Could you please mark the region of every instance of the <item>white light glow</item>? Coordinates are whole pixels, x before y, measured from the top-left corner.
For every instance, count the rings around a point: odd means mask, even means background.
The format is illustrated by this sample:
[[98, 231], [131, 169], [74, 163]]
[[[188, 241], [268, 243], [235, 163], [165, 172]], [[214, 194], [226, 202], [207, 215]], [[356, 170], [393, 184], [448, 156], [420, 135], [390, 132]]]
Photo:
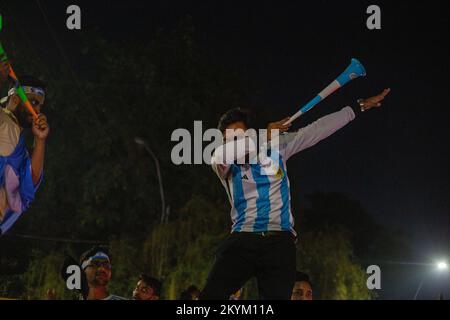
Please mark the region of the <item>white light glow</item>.
[[448, 264], [446, 262], [440, 261], [442, 262], [438, 262], [437, 265], [438, 270], [447, 270], [448, 268]]

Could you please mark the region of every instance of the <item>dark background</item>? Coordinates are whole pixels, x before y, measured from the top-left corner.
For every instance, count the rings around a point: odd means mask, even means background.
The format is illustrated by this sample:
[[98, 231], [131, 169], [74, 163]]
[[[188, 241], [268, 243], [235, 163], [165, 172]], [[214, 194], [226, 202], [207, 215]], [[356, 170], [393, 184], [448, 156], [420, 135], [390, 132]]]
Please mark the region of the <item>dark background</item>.
[[[344, 70], [352, 57], [358, 58], [366, 68], [368, 77], [354, 81], [328, 98], [294, 124], [298, 128], [359, 98], [376, 94], [386, 87], [393, 89], [381, 108], [367, 113], [322, 143], [292, 159], [289, 164], [294, 210], [300, 210], [305, 195], [317, 191], [327, 192], [338, 191], [360, 200], [376, 221], [409, 236], [412, 255], [408, 261], [366, 261], [366, 265], [377, 264], [390, 271], [389, 281], [383, 282], [382, 298], [411, 299], [420, 281], [426, 279], [420, 298], [433, 298], [439, 290], [450, 296], [449, 278], [433, 273], [433, 266], [420, 264], [450, 257], [450, 190], [449, 175], [450, 151], [449, 100], [447, 96], [450, 75], [448, 41], [449, 11], [444, 2], [368, 1], [260, 2], [154, 1], [26, 1], [19, 4], [12, 1], [1, 1], [4, 19], [23, 36], [47, 63], [64, 63], [58, 46], [63, 47], [76, 72], [88, 72], [79, 54], [83, 33], [94, 31], [111, 40], [134, 40], [137, 46], [148, 41], [148, 35], [156, 30], [173, 28], [187, 15], [191, 17], [197, 43], [211, 59], [238, 73], [248, 95], [249, 107], [258, 126], [294, 113]], [[82, 31], [67, 31], [65, 9], [70, 4], [78, 4], [82, 11]], [[382, 30], [366, 29], [366, 8], [371, 4], [380, 5], [382, 14]], [[42, 7], [48, 16], [46, 23], [41, 13]], [[186, 110], [178, 109], [174, 113], [183, 114]], [[59, 40], [55, 42], [51, 32], [55, 33]], [[168, 130], [160, 123], [161, 128], [161, 132]], [[191, 121], [202, 119], [199, 115]]]

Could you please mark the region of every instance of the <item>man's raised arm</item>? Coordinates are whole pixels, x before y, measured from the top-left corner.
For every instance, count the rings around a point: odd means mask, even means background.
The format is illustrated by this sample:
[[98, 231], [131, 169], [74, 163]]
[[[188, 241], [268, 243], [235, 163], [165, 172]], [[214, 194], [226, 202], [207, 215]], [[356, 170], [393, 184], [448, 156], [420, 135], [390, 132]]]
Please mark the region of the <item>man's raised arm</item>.
[[329, 136], [350, 122], [355, 118], [355, 113], [368, 110], [374, 107], [381, 107], [381, 102], [390, 91], [390, 89], [385, 89], [381, 94], [365, 99], [359, 100], [359, 106], [355, 108], [345, 107], [339, 111], [325, 116], [296, 132], [284, 134], [284, 135], [280, 137], [280, 145], [284, 145], [283, 155], [286, 160], [293, 155], [316, 144]]
[[33, 120], [32, 131], [35, 137], [35, 143], [31, 159], [31, 167], [33, 184], [37, 185], [39, 181], [42, 174], [44, 164], [45, 146], [45, 141], [49, 133], [49, 127], [45, 115], [39, 114], [38, 118]]

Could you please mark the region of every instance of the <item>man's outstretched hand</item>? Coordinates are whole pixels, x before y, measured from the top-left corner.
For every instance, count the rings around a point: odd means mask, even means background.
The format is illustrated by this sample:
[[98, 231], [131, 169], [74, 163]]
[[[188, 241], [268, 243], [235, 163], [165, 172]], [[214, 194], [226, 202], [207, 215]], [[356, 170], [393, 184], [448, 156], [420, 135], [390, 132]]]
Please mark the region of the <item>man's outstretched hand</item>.
[[382, 105], [381, 103], [384, 99], [389, 93], [390, 92], [390, 88], [386, 88], [388, 89], [384, 89], [383, 92], [375, 96], [365, 99], [362, 100], [361, 103], [362, 108], [364, 108], [364, 110], [368, 110], [374, 107], [379, 107]]
[[287, 124], [285, 124], [289, 119], [289, 117], [288, 117], [276, 122], [269, 123], [267, 127], [267, 139], [270, 140], [271, 140], [271, 130], [279, 130], [280, 134], [281, 133], [288, 131], [291, 126], [291, 123]]

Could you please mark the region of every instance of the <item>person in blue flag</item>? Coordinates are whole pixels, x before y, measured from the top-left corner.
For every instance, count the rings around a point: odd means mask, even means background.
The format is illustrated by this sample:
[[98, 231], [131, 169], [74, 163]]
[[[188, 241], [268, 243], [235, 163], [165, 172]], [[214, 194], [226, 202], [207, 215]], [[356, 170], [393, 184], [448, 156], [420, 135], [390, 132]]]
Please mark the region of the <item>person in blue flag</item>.
[[[49, 134], [49, 126], [45, 115], [41, 113], [45, 98], [45, 84], [37, 78], [31, 77], [21, 77], [21, 83], [25, 92], [38, 117], [34, 118], [23, 105], [13, 85], [9, 88], [7, 96], [1, 100], [0, 117], [0, 236], [5, 234], [29, 207], [42, 180], [46, 140]], [[30, 155], [25, 144], [23, 132], [30, 128], [34, 138], [34, 144]], [[8, 62], [1, 62], [0, 67], [0, 87], [6, 83], [9, 66]]]

